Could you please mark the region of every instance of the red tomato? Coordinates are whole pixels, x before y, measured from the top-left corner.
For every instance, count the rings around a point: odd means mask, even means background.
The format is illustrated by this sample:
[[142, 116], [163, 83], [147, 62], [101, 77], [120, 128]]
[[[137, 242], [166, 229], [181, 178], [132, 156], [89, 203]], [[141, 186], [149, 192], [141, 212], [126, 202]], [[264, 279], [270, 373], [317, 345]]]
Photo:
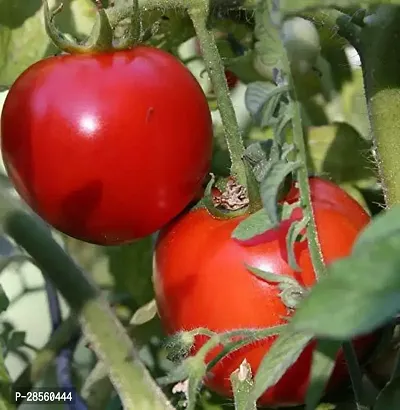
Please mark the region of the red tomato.
[[[352, 220], [358, 226], [363, 226], [369, 223], [370, 217], [366, 211], [346, 192], [334, 183], [325, 179], [318, 177], [310, 177], [309, 180], [312, 201], [316, 201], [320, 204], [323, 203], [325, 207], [332, 209], [345, 215]], [[293, 186], [286, 198], [285, 201], [289, 203], [295, 203], [299, 198], [299, 189]]]
[[90, 242], [101, 244], [119, 244], [150, 234], [159, 229], [184, 209], [198, 191], [209, 168], [212, 149], [212, 123], [207, 101], [198, 83], [186, 67], [171, 55], [159, 49], [141, 46], [131, 50], [95, 55], [63, 55], [42, 60], [27, 69], [12, 86], [4, 105], [1, 121], [2, 151], [8, 173], [17, 190], [34, 211], [56, 228], [69, 235]]
[[[306, 241], [295, 243], [295, 253], [302, 273], [293, 271], [288, 264], [285, 237], [290, 224], [284, 221], [277, 231], [271, 231], [270, 240], [254, 246], [243, 246], [231, 238], [232, 231], [244, 217], [227, 220], [218, 220], [212, 217], [203, 209], [197, 209], [181, 216], [162, 231], [157, 244], [154, 262], [154, 283], [158, 308], [161, 320], [167, 334], [203, 327], [219, 332], [243, 328], [264, 328], [284, 324], [283, 317], [291, 314], [279, 298], [276, 286], [256, 277], [246, 269], [245, 264], [277, 274], [283, 274], [296, 278], [302, 286], [312, 286], [316, 281]], [[362, 222], [335, 210], [329, 203], [316, 201], [313, 206], [324, 258], [327, 263], [349, 254], [354, 241], [366, 222]], [[276, 385], [268, 389], [259, 400], [259, 404], [270, 406], [286, 406], [304, 403], [310, 375], [311, 363], [315, 342], [311, 342], [306, 348], [295, 364], [290, 368]], [[246, 358], [255, 374], [265, 353], [270, 349], [275, 336], [231, 353], [214, 367], [205, 382], [208, 387], [224, 396], [232, 396], [229, 376]], [[329, 392], [347, 378], [347, 369], [341, 352], [328, 387]], [[369, 353], [378, 338], [375, 334], [357, 339], [355, 345], [360, 359]], [[192, 354], [196, 353], [206, 340], [198, 336]], [[217, 348], [208, 355], [207, 361], [212, 360], [221, 349]], [[301, 217], [301, 209], [295, 209], [292, 219]], [[354, 201], [353, 210], [361, 207]], [[347, 196], [349, 202], [354, 200]]]

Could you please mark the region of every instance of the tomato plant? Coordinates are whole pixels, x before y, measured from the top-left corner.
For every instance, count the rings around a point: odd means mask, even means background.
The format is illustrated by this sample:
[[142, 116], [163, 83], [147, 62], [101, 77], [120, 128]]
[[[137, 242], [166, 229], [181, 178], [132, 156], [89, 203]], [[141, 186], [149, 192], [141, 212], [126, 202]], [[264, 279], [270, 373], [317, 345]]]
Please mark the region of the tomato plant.
[[[156, 231], [180, 212], [192, 199], [200, 187], [210, 164], [212, 137], [212, 123], [206, 99], [198, 83], [189, 71], [173, 56], [159, 49], [141, 46], [131, 50], [93, 55], [63, 55], [42, 60], [27, 69], [12, 86], [5, 102], [1, 119], [2, 151], [7, 171], [17, 190], [31, 207], [50, 224], [68, 235], [90, 242], [101, 244], [118, 244], [148, 235]], [[180, 116], [183, 108], [186, 115]]]
[[[0, 90], [2, 153], [9, 180], [1, 178], [0, 249], [3, 268], [16, 269], [1, 280], [0, 313], [39, 288], [30, 286], [31, 268], [41, 268], [44, 277], [48, 314], [35, 308], [29, 322], [14, 317], [17, 308], [3, 314], [0, 363], [2, 409], [15, 410], [13, 392], [32, 389], [54, 363], [54, 388], [76, 391], [75, 408], [189, 410], [256, 409], [263, 405], [275, 408], [306, 403], [300, 409], [390, 410], [399, 408], [400, 214], [400, 127], [398, 111], [400, 104], [400, 42], [392, 41], [400, 36], [400, 6], [377, 0], [360, 2], [305, 0], [272, 2], [268, 0], [102, 0], [61, 2], [16, 0], [0, 2]], [[45, 345], [54, 347], [54, 356], [44, 360], [42, 350], [28, 367], [14, 365], [8, 354], [21, 357]], [[206, 97], [189, 70], [203, 67], [209, 79]], [[64, 322], [58, 294], [74, 315]], [[36, 347], [25, 341], [25, 330], [29, 339], [45, 335]], [[51, 226], [21, 205], [21, 198]], [[83, 369], [73, 359], [87, 355]], [[51, 318], [50, 340], [43, 318]], [[14, 279], [21, 272], [24, 276], [15, 289]], [[93, 246], [74, 238], [97, 244], [126, 246]], [[68, 234], [59, 236], [53, 227]]]
[[[301, 208], [295, 208], [290, 218], [282, 222], [277, 231], [269, 231], [269, 238], [254, 246], [243, 246], [231, 238], [232, 231], [246, 216], [223, 220], [214, 219], [205, 209], [197, 209], [184, 215], [162, 231], [156, 248], [155, 259], [154, 281], [159, 313], [167, 334], [203, 327], [219, 332], [243, 328], [264, 328], [285, 324], [285, 317], [291, 314], [280, 298], [275, 284], [269, 283], [255, 276], [248, 271], [245, 264], [266, 271], [295, 278], [302, 286], [311, 287], [316, 281], [306, 241], [295, 243], [294, 250], [301, 272], [296, 272], [289, 266], [287, 256], [286, 235], [292, 220], [301, 219]], [[370, 220], [360, 205], [337, 186], [321, 179], [312, 178], [311, 186], [316, 223], [324, 259], [327, 264], [348, 254], [356, 237]], [[312, 355], [315, 345], [313, 341], [278, 383], [266, 391], [260, 399], [259, 404], [271, 406], [303, 404], [309, 381]], [[231, 396], [230, 374], [246, 359], [255, 373], [265, 353], [271, 348], [275, 336], [234, 351], [217, 363], [206, 380], [206, 385], [225, 396]], [[341, 352], [327, 390], [337, 388], [346, 377], [346, 366]], [[357, 353], [362, 360], [377, 340], [375, 336], [367, 336], [356, 340]], [[206, 340], [200, 335], [191, 354], [196, 353]], [[221, 349], [215, 349], [208, 356], [206, 361], [212, 360]], [[297, 196], [294, 189], [289, 196], [290, 202]]]

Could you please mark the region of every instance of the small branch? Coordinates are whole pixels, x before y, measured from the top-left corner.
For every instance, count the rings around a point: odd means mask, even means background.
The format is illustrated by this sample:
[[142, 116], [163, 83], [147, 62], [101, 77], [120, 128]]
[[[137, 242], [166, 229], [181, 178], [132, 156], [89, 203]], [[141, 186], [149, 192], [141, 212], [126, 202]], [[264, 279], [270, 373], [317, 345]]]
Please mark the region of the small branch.
[[113, 386], [108, 376], [108, 372], [106, 368], [102, 362], [98, 361], [87, 378], [82, 388], [82, 396], [87, 404], [89, 410], [103, 409], [107, 408], [107, 403], [109, 402], [113, 392]]
[[[322, 251], [319, 241], [317, 229], [311, 197], [311, 193], [309, 183], [307, 163], [307, 154], [301, 114], [301, 105], [297, 98], [296, 89], [291, 72], [290, 65], [286, 52], [282, 57], [284, 65], [284, 70], [288, 77], [290, 92], [291, 105], [293, 112], [292, 122], [293, 132], [293, 141], [297, 149], [302, 162], [303, 166], [299, 168], [297, 172], [300, 195], [303, 207], [304, 215], [309, 221], [306, 228], [307, 237], [310, 254], [316, 278], [318, 279], [326, 273], [326, 268], [324, 262]], [[280, 21], [282, 24], [282, 17], [277, 9], [277, 15], [280, 16]]]
[[336, 33], [342, 37], [358, 51], [360, 47], [361, 29], [354, 21], [353, 17], [335, 9], [327, 9], [325, 10], [319, 10], [312, 12], [311, 11], [299, 13], [300, 16], [313, 22], [318, 27], [327, 27], [332, 31], [332, 35]]
[[[103, 361], [109, 370], [110, 378], [118, 393], [125, 408], [132, 409], [173, 410], [172, 406], [140, 360], [139, 355], [118, 319], [116, 318], [97, 288], [75, 263], [52, 238], [41, 221], [23, 211], [19, 210], [7, 214], [4, 221], [4, 228], [7, 233], [34, 258], [40, 267], [54, 284], [69, 304], [72, 310], [77, 313], [80, 322], [85, 336], [93, 348], [99, 359]], [[14, 207], [9, 203], [9, 209]]]
[[191, 3], [188, 12], [192, 20], [197, 36], [199, 40], [202, 54], [204, 58], [204, 62], [212, 84], [213, 89], [217, 100], [222, 122], [225, 129], [225, 136], [231, 159], [232, 164], [231, 169], [231, 174], [236, 177], [240, 184], [247, 186], [245, 165], [242, 159], [244, 152], [244, 146], [235, 111], [230, 97], [227, 83], [224, 72], [224, 68], [220, 58], [214, 35], [212, 29], [207, 27], [207, 21], [209, 13], [208, 1], [204, 0]]

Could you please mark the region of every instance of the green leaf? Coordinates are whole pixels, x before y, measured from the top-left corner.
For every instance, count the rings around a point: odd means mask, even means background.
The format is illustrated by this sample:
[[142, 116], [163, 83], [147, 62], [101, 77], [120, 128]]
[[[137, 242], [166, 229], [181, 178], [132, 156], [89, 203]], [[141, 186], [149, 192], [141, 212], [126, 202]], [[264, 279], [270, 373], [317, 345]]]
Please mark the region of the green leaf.
[[242, 56], [234, 58], [227, 59], [224, 66], [228, 69], [238, 77], [242, 83], [247, 84], [257, 81], [263, 81], [264, 79], [254, 68], [253, 60], [254, 60], [254, 50], [249, 50]]
[[149, 44], [166, 50], [170, 52], [175, 53], [178, 47], [184, 42], [195, 35], [194, 29], [188, 14], [174, 9], [172, 10], [162, 9], [147, 11], [143, 8], [141, 13], [142, 19], [142, 24], [144, 28], [148, 28], [152, 27], [156, 28], [148, 41]]
[[373, 406], [373, 410], [398, 410], [400, 407], [400, 377], [397, 377], [389, 382], [380, 393], [377, 398], [375, 405]]
[[304, 218], [299, 221], [293, 221], [290, 226], [286, 236], [286, 243], [288, 255], [288, 263], [291, 268], [295, 271], [301, 272], [301, 269], [297, 263], [294, 247], [298, 237], [301, 233], [306, 227], [309, 221], [309, 218]]
[[152, 264], [153, 246], [152, 239], [150, 236], [127, 245], [115, 247], [110, 247], [105, 250], [109, 257], [109, 270], [115, 280], [116, 292], [129, 293], [139, 307], [149, 302], [153, 297], [153, 289], [151, 277], [152, 275]]
[[351, 125], [344, 123], [335, 123], [337, 124], [317, 127], [310, 127], [308, 133], [308, 146], [314, 171], [320, 174], [327, 175], [338, 183], [369, 183], [375, 179], [375, 176], [371, 162], [370, 154], [371, 144], [361, 137], [361, 136]]
[[129, 324], [133, 325], [138, 326], [148, 322], [157, 316], [157, 307], [155, 299], [152, 299], [151, 301], [137, 309], [132, 317]]
[[[42, 21], [43, 17], [43, 9], [41, 0], [15, 0], [11, 2], [7, 0], [0, 0], [0, 85], [11, 85], [20, 74], [32, 64], [45, 57], [53, 54], [57, 51], [46, 34]], [[95, 16], [95, 8], [92, 2], [88, 0], [71, 0], [65, 3], [65, 7], [56, 20], [57, 26], [65, 33], [81, 39], [90, 32]], [[57, 3], [53, 0], [50, 5]]]
[[353, 248], [353, 252], [364, 252], [364, 247], [378, 242], [390, 236], [400, 235], [400, 205], [395, 205], [389, 211], [383, 212], [374, 217], [373, 222], [366, 227], [362, 232], [355, 243]]
[[280, 34], [270, 19], [270, 14], [268, 8], [268, 2], [261, 2], [258, 6], [255, 12], [255, 24], [254, 35], [257, 40], [255, 44], [256, 59], [256, 63], [258, 67], [257, 71], [266, 78], [273, 79], [273, 69], [281, 69], [285, 66], [282, 59], [285, 55], [285, 51], [280, 38]]
[[278, 199], [279, 192], [285, 181], [288, 175], [302, 166], [300, 161], [293, 162], [277, 161], [276, 163], [271, 163], [267, 173], [260, 185], [260, 189], [263, 205], [273, 226], [276, 227], [280, 221]]
[[300, 286], [296, 279], [293, 278], [286, 275], [277, 274], [269, 272], [263, 271], [263, 270], [246, 265], [246, 268], [252, 273], [258, 277], [268, 282], [276, 283], [279, 284], [283, 284], [296, 287]]
[[[328, 275], [320, 280], [313, 288], [310, 294], [300, 305], [292, 320], [292, 324], [299, 330], [314, 332], [318, 336], [342, 340], [349, 340], [356, 336], [370, 332], [389, 321], [400, 309], [400, 277], [398, 273], [400, 265], [400, 235], [392, 235], [396, 225], [400, 223], [400, 219], [392, 217], [400, 212], [398, 206], [388, 211], [383, 215], [372, 222], [370, 227], [365, 231], [366, 238], [372, 238], [357, 246], [357, 251], [348, 257], [333, 263], [328, 267]], [[382, 234], [374, 240], [372, 234], [376, 223], [377, 231]], [[392, 225], [386, 236], [382, 233], [386, 222], [388, 227]]]
[[231, 374], [230, 379], [234, 396], [235, 410], [257, 410], [256, 402], [254, 401], [249, 405], [247, 404], [249, 400], [249, 396], [253, 386], [252, 372], [249, 363], [245, 360], [241, 363], [240, 367]]
[[314, 410], [318, 405], [323, 395], [328, 382], [332, 374], [336, 361], [337, 354], [341, 346], [341, 342], [328, 340], [318, 340], [316, 349], [314, 350], [313, 355], [310, 379], [310, 383], [307, 391], [306, 402], [306, 410]]
[[262, 209], [250, 215], [240, 223], [232, 232], [231, 237], [241, 242], [247, 241], [253, 238], [266, 232], [273, 227], [271, 222], [265, 209]]
[[[282, 97], [288, 90], [287, 86], [276, 86], [274, 83], [257, 81], [248, 85], [245, 94], [245, 104], [246, 108], [253, 117], [256, 123], [259, 124], [265, 122], [264, 118], [273, 116]], [[264, 127], [268, 125], [268, 121], [261, 126]]]
[[304, 349], [312, 339], [312, 335], [308, 333], [294, 333], [287, 327], [276, 340], [269, 351], [264, 357], [254, 378], [254, 386], [249, 398], [248, 405], [259, 398], [268, 388], [274, 386], [283, 376], [290, 367], [297, 361]]

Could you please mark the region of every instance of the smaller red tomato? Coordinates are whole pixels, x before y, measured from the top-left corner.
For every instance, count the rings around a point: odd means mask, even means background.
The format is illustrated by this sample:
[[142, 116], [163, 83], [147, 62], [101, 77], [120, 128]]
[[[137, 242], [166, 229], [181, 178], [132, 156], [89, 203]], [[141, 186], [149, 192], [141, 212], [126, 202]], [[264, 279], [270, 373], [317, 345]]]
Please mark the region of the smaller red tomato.
[[[304, 287], [312, 287], [316, 279], [306, 241], [294, 243], [294, 252], [301, 272], [294, 271], [288, 264], [286, 237], [291, 221], [283, 221], [277, 230], [270, 231], [269, 239], [252, 246], [243, 246], [231, 237], [233, 231], [245, 217], [222, 220], [214, 218], [204, 209], [196, 209], [183, 215], [161, 231], [156, 247], [153, 277], [158, 309], [163, 327], [168, 335], [181, 331], [204, 327], [216, 332], [223, 332], [235, 329], [268, 328], [284, 324], [284, 317], [292, 315], [292, 311], [284, 304], [277, 286], [259, 278], [248, 271], [247, 265], [280, 275], [288, 275]], [[327, 264], [348, 255], [360, 231], [369, 222], [369, 218], [359, 204], [337, 186], [321, 179], [312, 179], [311, 184], [314, 211], [318, 234], [324, 259]], [[308, 345], [295, 363], [286, 372], [278, 383], [265, 391], [258, 404], [272, 407], [280, 407], [304, 404], [309, 383], [313, 351], [316, 345], [314, 341]], [[231, 353], [215, 365], [205, 380], [206, 385], [221, 395], [231, 397], [232, 393], [229, 376], [246, 359], [255, 374], [264, 356], [268, 352], [276, 337], [270, 337]], [[335, 368], [327, 388], [328, 392], [334, 392], [348, 377], [346, 364], [342, 352], [338, 355]], [[362, 360], [368, 355], [378, 339], [378, 335], [374, 334], [358, 338], [355, 342], [356, 355]], [[205, 342], [205, 337], [197, 337], [191, 354], [195, 354]], [[205, 361], [210, 362], [222, 349], [218, 348], [210, 352]], [[290, 220], [300, 219], [302, 212], [300, 208], [295, 208]], [[288, 199], [293, 202], [299, 197], [295, 188]], [[326, 197], [327, 193], [335, 196]]]
[[[349, 194], [334, 183], [320, 177], [310, 177], [309, 182], [312, 202], [334, 210], [345, 215], [350, 219], [358, 226], [363, 226], [369, 223], [370, 217], [366, 211], [362, 208], [360, 204], [353, 199]], [[285, 199], [286, 202], [290, 204], [299, 200], [299, 189], [293, 185], [292, 189], [290, 190]]]

